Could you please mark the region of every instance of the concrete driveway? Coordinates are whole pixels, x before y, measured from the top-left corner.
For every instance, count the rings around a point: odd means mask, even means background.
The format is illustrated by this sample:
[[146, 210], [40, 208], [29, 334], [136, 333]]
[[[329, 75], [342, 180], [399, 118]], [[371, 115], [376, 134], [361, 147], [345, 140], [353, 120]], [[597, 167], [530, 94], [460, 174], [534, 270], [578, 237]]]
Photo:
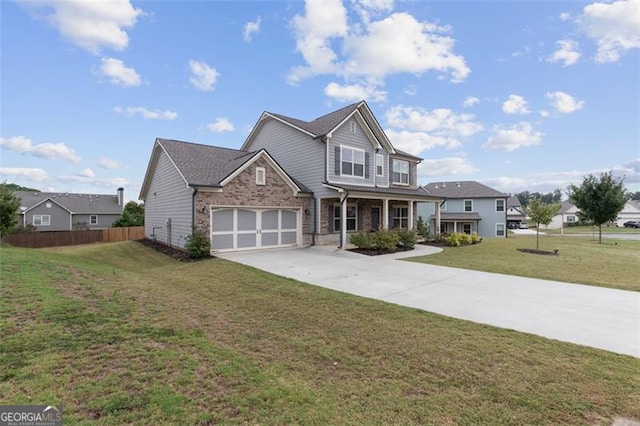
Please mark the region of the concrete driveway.
[[402, 261], [399, 258], [435, 253], [441, 249], [427, 246], [417, 246], [416, 250], [406, 253], [377, 256], [368, 256], [321, 246], [307, 248], [229, 253], [219, 257], [315, 285], [453, 317], [534, 334], [563, 341], [589, 346], [640, 358], [640, 293], [634, 292], [482, 272]]

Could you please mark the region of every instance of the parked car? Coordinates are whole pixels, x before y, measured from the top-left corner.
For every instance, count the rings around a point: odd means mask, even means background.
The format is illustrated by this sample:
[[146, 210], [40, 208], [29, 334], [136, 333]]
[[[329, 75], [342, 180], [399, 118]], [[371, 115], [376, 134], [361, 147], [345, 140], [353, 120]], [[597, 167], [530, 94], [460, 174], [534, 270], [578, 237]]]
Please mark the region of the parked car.
[[519, 229], [529, 229], [528, 223], [524, 222], [521, 222], [519, 225]]
[[640, 228], [640, 221], [628, 221], [623, 224], [624, 227], [633, 228]]

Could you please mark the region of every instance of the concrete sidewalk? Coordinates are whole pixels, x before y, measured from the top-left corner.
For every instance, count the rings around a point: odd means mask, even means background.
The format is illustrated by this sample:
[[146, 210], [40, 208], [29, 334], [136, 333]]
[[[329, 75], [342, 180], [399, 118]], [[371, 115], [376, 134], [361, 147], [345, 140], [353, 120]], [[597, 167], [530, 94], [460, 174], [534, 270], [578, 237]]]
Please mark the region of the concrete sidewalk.
[[530, 333], [554, 339], [593, 347], [640, 358], [640, 293], [634, 292], [467, 270], [402, 261], [397, 259], [438, 252], [440, 248], [418, 245], [414, 251], [380, 256], [368, 256], [321, 246], [298, 249], [270, 250], [221, 254], [219, 257], [308, 283], [340, 291], [467, 320]]

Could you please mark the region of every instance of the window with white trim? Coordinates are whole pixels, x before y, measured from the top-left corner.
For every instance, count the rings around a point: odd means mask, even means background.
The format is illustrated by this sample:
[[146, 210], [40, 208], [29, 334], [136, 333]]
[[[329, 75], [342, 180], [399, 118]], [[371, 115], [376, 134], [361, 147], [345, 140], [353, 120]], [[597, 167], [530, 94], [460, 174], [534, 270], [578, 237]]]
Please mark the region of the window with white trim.
[[497, 223], [496, 226], [496, 236], [500, 237], [501, 236], [505, 236], [505, 224], [503, 223]]
[[360, 149], [343, 146], [341, 146], [341, 174], [343, 175], [359, 177], [364, 177], [365, 173], [365, 154], [364, 150]]
[[464, 212], [473, 212], [473, 200], [467, 199], [468, 200], [464, 200]]
[[503, 199], [496, 199], [495, 202], [495, 206], [496, 212], [504, 212], [505, 210], [505, 200]]
[[462, 229], [463, 233], [470, 235], [472, 231], [472, 224], [470, 223], [463, 223], [462, 225]]
[[393, 159], [392, 164], [392, 183], [408, 185], [409, 183], [409, 161]]
[[392, 210], [393, 217], [392, 220], [392, 228], [396, 228], [407, 229], [408, 227], [408, 207], [404, 206], [394, 206]]
[[33, 227], [34, 226], [49, 226], [50, 224], [50, 215], [33, 215], [32, 220]]
[[576, 222], [576, 216], [572, 215], [567, 215], [566, 220], [566, 222]]
[[266, 183], [266, 169], [263, 167], [256, 167], [256, 184], [259, 185], [265, 185]]
[[353, 134], [357, 133], [357, 125], [355, 121], [353, 120], [349, 122], [349, 129], [350, 133], [354, 133]]
[[47, 204], [46, 202], [46, 208], [51, 208], [52, 206], [52, 204], [48, 202]]
[[381, 154], [376, 154], [376, 176], [383, 176], [384, 174], [383, 164], [384, 160], [384, 156]]
[[98, 223], [98, 216], [96, 215], [90, 215], [89, 222], [90, 225], [97, 225]]
[[[353, 204], [347, 204], [347, 210], [346, 219], [347, 231], [353, 231], [357, 230], [357, 205]], [[337, 203], [334, 207], [334, 211], [333, 226], [334, 232], [340, 232], [341, 228], [341, 206]]]

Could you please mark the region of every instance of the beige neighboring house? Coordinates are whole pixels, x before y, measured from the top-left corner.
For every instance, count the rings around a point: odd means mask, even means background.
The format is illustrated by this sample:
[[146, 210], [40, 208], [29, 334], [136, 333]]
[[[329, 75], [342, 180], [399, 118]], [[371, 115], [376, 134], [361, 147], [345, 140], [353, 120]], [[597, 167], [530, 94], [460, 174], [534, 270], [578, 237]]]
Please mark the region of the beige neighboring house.
[[[560, 213], [554, 217], [552, 222], [548, 226], [549, 229], [558, 229], [562, 227], [562, 225], [567, 226], [568, 224], [578, 222], [579, 220], [578, 214], [579, 210], [575, 205], [567, 201], [563, 201]], [[622, 227], [625, 222], [630, 221], [640, 221], [640, 200], [629, 200], [618, 214], [615, 224], [610, 226], [617, 226]]]
[[552, 221], [547, 227], [549, 229], [559, 229], [570, 224], [578, 222], [579, 220], [578, 214], [579, 210], [575, 205], [567, 201], [562, 201], [560, 213], [554, 217]]

